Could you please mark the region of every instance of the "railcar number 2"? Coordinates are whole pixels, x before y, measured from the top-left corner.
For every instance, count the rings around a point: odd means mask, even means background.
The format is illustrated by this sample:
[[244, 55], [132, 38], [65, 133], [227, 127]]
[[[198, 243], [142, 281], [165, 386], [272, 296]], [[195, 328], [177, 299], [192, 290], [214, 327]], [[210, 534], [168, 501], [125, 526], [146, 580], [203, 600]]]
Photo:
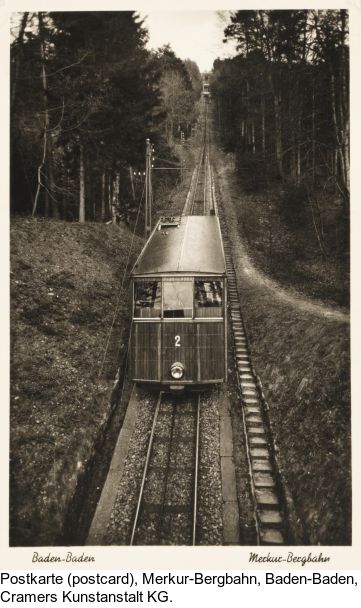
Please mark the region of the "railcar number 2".
[[180, 340], [181, 342], [181, 339], [179, 335], [176, 335], [175, 338], [175, 347], [180, 347], [181, 345]]

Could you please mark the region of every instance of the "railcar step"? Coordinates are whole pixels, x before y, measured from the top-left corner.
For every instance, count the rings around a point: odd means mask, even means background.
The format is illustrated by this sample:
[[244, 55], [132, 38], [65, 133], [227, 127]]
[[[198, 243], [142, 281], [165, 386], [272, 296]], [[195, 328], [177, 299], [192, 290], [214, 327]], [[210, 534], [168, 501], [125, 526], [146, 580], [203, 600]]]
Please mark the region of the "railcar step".
[[258, 426], [253, 426], [252, 423], [248, 423], [250, 424], [247, 424], [247, 431], [250, 437], [253, 436], [257, 437], [261, 437], [265, 435], [265, 431], [264, 427], [262, 423]]
[[250, 415], [246, 417], [246, 422], [250, 424], [254, 425], [258, 424], [263, 425], [263, 421], [261, 416], [257, 415]]
[[259, 404], [258, 407], [252, 406], [247, 406], [245, 407], [245, 411], [246, 415], [251, 414], [256, 414], [260, 415], [261, 411], [261, 408]]
[[282, 524], [282, 519], [281, 512], [277, 510], [260, 510], [259, 513], [259, 517], [262, 524], [270, 526], [274, 525], [276, 526]]
[[257, 399], [258, 395], [256, 391], [252, 391], [249, 389], [243, 389], [241, 386], [241, 392], [242, 398], [253, 398]]
[[252, 459], [263, 460], [269, 460], [269, 451], [266, 449], [262, 448], [258, 448], [252, 447], [250, 450], [250, 454]]
[[268, 443], [266, 439], [263, 437], [257, 436], [253, 436], [253, 435], [249, 437], [249, 442], [252, 447], [267, 447]]
[[267, 489], [260, 489], [256, 488], [255, 491], [257, 503], [262, 506], [271, 507], [269, 508], [277, 507], [279, 504], [278, 498], [276, 494], [273, 490]]
[[251, 464], [252, 465], [252, 469], [255, 473], [255, 471], [264, 472], [272, 472], [272, 466], [270, 461], [266, 459], [262, 459], [264, 460], [253, 460]]
[[269, 473], [255, 472], [254, 475], [254, 480], [256, 488], [274, 488], [275, 486], [276, 485], [272, 475]]
[[264, 529], [266, 530], [261, 530], [260, 535], [262, 544], [271, 545], [279, 545], [284, 544], [284, 539], [282, 534], [279, 530], [273, 529]]

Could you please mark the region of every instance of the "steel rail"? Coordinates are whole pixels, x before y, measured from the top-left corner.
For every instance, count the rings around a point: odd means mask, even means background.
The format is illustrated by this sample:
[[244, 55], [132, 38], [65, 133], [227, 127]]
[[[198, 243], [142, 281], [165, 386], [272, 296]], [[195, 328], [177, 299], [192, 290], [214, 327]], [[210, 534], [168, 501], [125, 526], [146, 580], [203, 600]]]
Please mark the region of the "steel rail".
[[198, 395], [197, 408], [196, 434], [195, 459], [195, 473], [194, 484], [193, 507], [193, 516], [192, 539], [192, 545], [195, 546], [196, 544], [197, 518], [198, 483], [199, 452], [200, 418], [200, 395]]
[[151, 431], [149, 440], [148, 447], [142, 479], [137, 505], [132, 531], [130, 542], [131, 547], [134, 543], [134, 541], [137, 527], [140, 509], [143, 494], [150, 458], [152, 448], [156, 425], [158, 417], [163, 392], [161, 391], [158, 398]]
[[192, 194], [190, 208], [190, 214], [193, 214], [194, 209], [195, 205], [196, 197], [199, 185], [199, 181], [201, 170], [201, 168], [203, 163], [204, 151], [205, 153], [204, 143], [202, 143], [202, 147], [199, 160], [197, 164], [196, 171], [196, 176], [193, 193]]
[[204, 178], [203, 201], [203, 215], [205, 212], [206, 194], [206, 183], [207, 177], [206, 172], [207, 162], [209, 162], [207, 159], [207, 145], [208, 141], [207, 132], [207, 109], [205, 113], [204, 128], [203, 139], [200, 153], [198, 161], [196, 167], [196, 173], [195, 182], [193, 186], [193, 190], [190, 194], [190, 200], [189, 211], [192, 216], [194, 211], [197, 193], [199, 186], [200, 177], [202, 170], [202, 165], [204, 165]]

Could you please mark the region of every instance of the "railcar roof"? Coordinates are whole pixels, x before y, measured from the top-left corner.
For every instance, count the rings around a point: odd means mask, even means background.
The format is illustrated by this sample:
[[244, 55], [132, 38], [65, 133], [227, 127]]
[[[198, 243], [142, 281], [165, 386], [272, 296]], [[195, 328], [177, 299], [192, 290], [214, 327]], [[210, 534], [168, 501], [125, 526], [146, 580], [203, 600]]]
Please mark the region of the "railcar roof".
[[218, 218], [214, 216], [181, 216], [178, 226], [158, 229], [159, 225], [150, 237], [132, 270], [132, 276], [141, 275], [153, 275], [165, 273], [225, 274], [225, 262]]

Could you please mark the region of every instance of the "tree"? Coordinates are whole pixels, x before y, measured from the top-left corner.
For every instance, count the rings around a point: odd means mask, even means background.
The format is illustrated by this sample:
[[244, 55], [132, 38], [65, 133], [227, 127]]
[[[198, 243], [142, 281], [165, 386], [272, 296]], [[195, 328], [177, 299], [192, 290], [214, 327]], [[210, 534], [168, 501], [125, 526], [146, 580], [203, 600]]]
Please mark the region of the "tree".
[[[32, 16], [22, 17], [22, 28], [12, 47], [13, 60], [12, 81], [15, 101], [12, 116], [12, 137], [13, 151], [12, 174], [13, 211], [29, 210], [29, 194], [34, 212], [54, 215], [58, 205], [62, 216], [71, 219], [84, 216], [93, 219], [102, 212], [97, 194], [106, 178], [111, 190], [121, 171], [129, 177], [129, 164], [143, 164], [145, 138], [159, 128], [159, 98], [150, 61], [150, 53], [145, 49], [146, 31], [134, 11], [90, 13], [84, 12], [38, 14], [38, 26], [26, 32], [26, 23]], [[19, 183], [20, 163], [16, 162], [20, 155], [25, 156], [29, 174], [30, 191], [25, 192], [23, 179]], [[51, 211], [47, 202], [49, 197], [52, 202]], [[36, 174], [41, 175], [41, 181], [36, 181]], [[19, 54], [20, 39], [23, 51]], [[34, 116], [39, 117], [34, 127]], [[84, 206], [79, 210], [80, 200]], [[18, 88], [15, 97], [15, 84]]]
[[[200, 95], [199, 84], [199, 78], [197, 74], [197, 66], [188, 64], [188, 70], [184, 62], [176, 57], [168, 44], [160, 49], [154, 54], [153, 61], [155, 72], [158, 76], [162, 107], [165, 115], [165, 134], [168, 144], [172, 147], [175, 135], [176, 137], [182, 131], [190, 135], [192, 123], [196, 121], [196, 102]], [[192, 80], [191, 74], [192, 72], [194, 80]], [[194, 81], [195, 88], [192, 86]]]
[[[299, 184], [305, 174], [310, 173], [314, 181], [331, 146], [333, 150], [332, 163], [327, 160], [329, 171], [339, 184], [342, 191], [348, 192], [348, 152], [349, 144], [347, 14], [344, 10], [337, 11], [277, 10], [273, 11], [238, 11], [231, 16], [231, 23], [225, 28], [225, 38], [236, 40], [239, 56], [227, 63], [215, 64], [214, 91], [220, 98], [221, 70], [233, 73], [230, 95], [234, 101], [239, 94], [243, 102], [238, 108], [241, 136], [249, 144], [251, 140], [254, 155], [261, 146], [264, 156], [272, 154], [276, 163], [278, 173], [285, 182], [291, 178]], [[329, 124], [333, 131], [333, 144], [329, 139]], [[219, 98], [218, 105], [227, 102]], [[228, 100], [228, 107], [233, 102]]]
[[304, 219], [309, 215], [321, 254], [325, 255], [323, 212], [318, 200], [330, 197], [335, 207], [340, 209], [338, 224], [342, 223], [342, 232], [346, 251], [349, 216], [349, 144], [348, 41], [347, 10], [317, 11], [305, 10], [291, 11], [238, 11], [233, 13], [225, 32], [225, 37], [237, 41], [238, 54], [233, 58], [215, 62], [211, 84], [212, 96], [215, 100], [217, 121], [225, 147], [235, 152], [239, 171], [254, 188], [273, 183], [276, 176], [284, 189], [300, 193], [294, 196], [295, 207], [289, 203], [285, 212], [289, 222], [292, 215], [302, 214]]
[[[166, 158], [173, 155], [171, 143], [180, 130], [189, 133], [196, 116], [200, 77], [198, 67], [190, 61], [187, 68], [168, 46], [153, 54], [145, 48], [147, 33], [139, 16], [133, 11], [103, 12], [73, 12], [29, 13], [21, 15], [17, 35], [12, 44], [12, 83], [11, 156], [12, 212], [65, 218], [71, 220], [104, 220], [131, 216], [137, 195], [143, 190], [141, 180], [134, 179], [133, 171], [144, 174], [145, 139], [150, 138], [160, 157]], [[170, 183], [176, 178], [169, 176], [156, 176], [156, 182]]]

